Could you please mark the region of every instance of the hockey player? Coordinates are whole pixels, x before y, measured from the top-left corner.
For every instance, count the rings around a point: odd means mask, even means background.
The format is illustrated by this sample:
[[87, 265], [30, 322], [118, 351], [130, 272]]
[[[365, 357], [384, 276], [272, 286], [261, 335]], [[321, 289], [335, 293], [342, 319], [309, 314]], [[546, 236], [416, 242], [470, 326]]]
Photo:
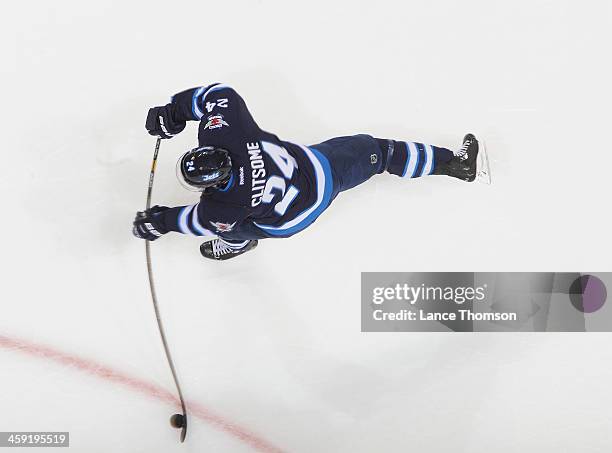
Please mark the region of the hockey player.
[[213, 238], [199, 247], [203, 256], [217, 261], [233, 258], [255, 248], [259, 239], [289, 237], [307, 228], [326, 210], [337, 195], [366, 181], [373, 175], [386, 172], [405, 178], [415, 178], [431, 175], [446, 175], [470, 182], [476, 178], [479, 143], [473, 134], [466, 135], [459, 149], [455, 151], [426, 144], [375, 138], [365, 135], [334, 138], [314, 146], [305, 146], [285, 141], [259, 127], [252, 117], [242, 97], [232, 88], [222, 83], [190, 89], [176, 94], [167, 105], [149, 109], [145, 127], [151, 135], [168, 139], [181, 132], [189, 121], [199, 121], [198, 146], [184, 153], [177, 161], [177, 177], [186, 188], [201, 192], [200, 201], [194, 205], [173, 207], [155, 206], [145, 212], [138, 212], [133, 223], [133, 233], [136, 237], [153, 241], [171, 231]]

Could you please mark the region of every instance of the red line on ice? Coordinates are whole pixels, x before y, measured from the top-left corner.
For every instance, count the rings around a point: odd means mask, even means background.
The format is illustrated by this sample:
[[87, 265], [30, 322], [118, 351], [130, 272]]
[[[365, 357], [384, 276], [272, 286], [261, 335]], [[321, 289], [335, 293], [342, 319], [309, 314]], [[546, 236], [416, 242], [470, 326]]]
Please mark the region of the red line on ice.
[[[132, 376], [127, 375], [102, 364], [57, 350], [50, 347], [32, 343], [24, 340], [11, 338], [0, 335], [0, 347], [20, 352], [30, 356], [51, 361], [90, 374], [106, 381], [113, 382], [150, 397], [172, 405], [180, 409], [180, 401], [172, 393], [161, 387]], [[200, 404], [192, 401], [187, 401], [188, 414], [212, 425], [261, 452], [270, 453], [279, 453], [283, 451], [257, 435], [215, 414]]]

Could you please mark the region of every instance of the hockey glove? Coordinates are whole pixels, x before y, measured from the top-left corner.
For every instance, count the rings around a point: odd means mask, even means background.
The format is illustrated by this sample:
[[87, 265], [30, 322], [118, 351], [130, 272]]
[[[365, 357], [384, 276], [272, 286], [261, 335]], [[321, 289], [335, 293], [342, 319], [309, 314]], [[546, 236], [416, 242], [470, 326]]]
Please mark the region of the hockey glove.
[[176, 106], [171, 103], [164, 106], [154, 107], [149, 110], [146, 121], [145, 126], [150, 135], [159, 137], [163, 139], [168, 139], [184, 130], [186, 126], [186, 122], [177, 118], [177, 113]]
[[148, 210], [137, 212], [133, 225], [133, 235], [138, 238], [153, 241], [157, 239], [169, 231], [161, 224], [160, 214], [170, 208], [162, 206], [154, 206]]

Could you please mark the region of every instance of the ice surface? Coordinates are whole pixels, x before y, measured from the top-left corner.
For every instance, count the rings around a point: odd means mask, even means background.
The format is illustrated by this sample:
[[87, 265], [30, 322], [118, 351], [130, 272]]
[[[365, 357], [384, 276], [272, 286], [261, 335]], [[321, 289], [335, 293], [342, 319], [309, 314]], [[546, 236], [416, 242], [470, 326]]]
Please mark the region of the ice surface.
[[[359, 285], [361, 271], [491, 270], [558, 271], [610, 270], [609, 145], [611, 12], [609, 2], [517, 0], [511, 2], [469, 1], [288, 2], [259, 0], [230, 2], [11, 2], [0, 17], [2, 162], [0, 176], [3, 209], [0, 430], [71, 431], [71, 452], [425, 452], [610, 452], [612, 352], [607, 334], [360, 334]], [[172, 379], [165, 363], [148, 294], [143, 244], [129, 234], [135, 211], [143, 207], [154, 140], [143, 129], [147, 107], [166, 103], [172, 92], [213, 81], [229, 82], [243, 95], [261, 127], [306, 145], [337, 135], [357, 133], [455, 146], [469, 130], [487, 141], [494, 185], [467, 184], [438, 176], [410, 182], [384, 175], [340, 197], [312, 228], [288, 240], [264, 240], [255, 252], [225, 263], [203, 262], [196, 237], [168, 236], [153, 244], [153, 261], [162, 314], [185, 394], [193, 411], [187, 442], [181, 446], [167, 419], [174, 412]], [[196, 141], [194, 124], [179, 136], [162, 144], [154, 194], [156, 204], [192, 204], [195, 195], [180, 188], [174, 176], [175, 158]], [[460, 229], [472, 232], [486, 248], [476, 250]]]

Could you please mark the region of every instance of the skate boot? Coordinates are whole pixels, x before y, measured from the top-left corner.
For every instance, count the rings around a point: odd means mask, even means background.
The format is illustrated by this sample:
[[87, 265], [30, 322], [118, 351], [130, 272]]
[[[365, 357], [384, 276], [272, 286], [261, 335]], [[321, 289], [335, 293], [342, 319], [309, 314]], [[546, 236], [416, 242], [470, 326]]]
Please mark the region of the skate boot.
[[257, 246], [258, 242], [257, 240], [253, 240], [245, 241], [246, 243], [240, 247], [226, 242], [218, 238], [202, 243], [200, 247], [200, 252], [204, 257], [215, 260], [227, 260], [235, 257], [253, 249]]
[[479, 151], [479, 142], [473, 134], [468, 134], [464, 137], [462, 146], [458, 150], [454, 151], [454, 157], [448, 162], [439, 164], [433, 174], [446, 175], [451, 176], [469, 182], [475, 181], [477, 174], [477, 163]]

